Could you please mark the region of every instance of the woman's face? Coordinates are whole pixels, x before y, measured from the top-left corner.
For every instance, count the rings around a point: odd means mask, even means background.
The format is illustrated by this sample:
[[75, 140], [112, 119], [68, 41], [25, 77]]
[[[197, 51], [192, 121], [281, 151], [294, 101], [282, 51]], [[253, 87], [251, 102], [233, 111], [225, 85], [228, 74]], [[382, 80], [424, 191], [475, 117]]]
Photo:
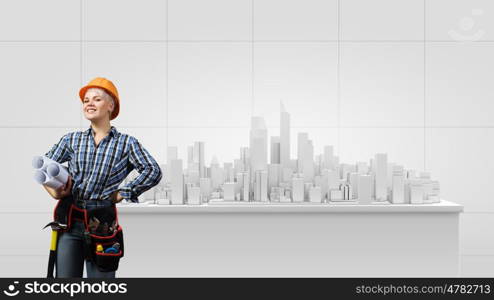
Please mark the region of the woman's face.
[[92, 88], [87, 91], [83, 100], [83, 111], [85, 118], [92, 122], [97, 121], [103, 120], [107, 118], [109, 120], [111, 113], [113, 109], [113, 104], [109, 97], [100, 89], [96, 88]]

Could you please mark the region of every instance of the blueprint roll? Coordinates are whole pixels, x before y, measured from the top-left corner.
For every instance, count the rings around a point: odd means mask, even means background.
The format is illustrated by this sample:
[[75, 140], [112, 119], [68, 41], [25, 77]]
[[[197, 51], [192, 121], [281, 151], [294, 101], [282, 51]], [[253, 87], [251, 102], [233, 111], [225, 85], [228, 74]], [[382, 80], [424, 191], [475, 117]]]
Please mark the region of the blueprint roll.
[[34, 180], [40, 184], [45, 185], [57, 189], [65, 185], [68, 180], [69, 175], [67, 169], [63, 166], [57, 162], [45, 156], [35, 156], [32, 161], [32, 165], [35, 170], [34, 176]]
[[66, 168], [63, 166], [57, 163], [50, 163], [48, 166], [46, 171], [49, 177], [55, 179], [65, 185], [67, 182], [69, 174]]
[[56, 179], [57, 178], [47, 176], [47, 174], [40, 170], [36, 170], [34, 174], [34, 178], [37, 183], [53, 188], [58, 189], [65, 185], [64, 184]]
[[50, 164], [57, 164], [59, 163], [45, 156], [35, 156], [32, 161], [32, 165], [34, 169], [40, 169], [46, 172], [47, 168]]
[[40, 184], [44, 184], [44, 181], [45, 183], [47, 177], [45, 173], [44, 172], [40, 170], [36, 170], [34, 174], [34, 178], [37, 183]]
[[45, 162], [42, 156], [35, 156], [32, 161], [32, 165], [34, 169], [42, 169], [45, 164]]

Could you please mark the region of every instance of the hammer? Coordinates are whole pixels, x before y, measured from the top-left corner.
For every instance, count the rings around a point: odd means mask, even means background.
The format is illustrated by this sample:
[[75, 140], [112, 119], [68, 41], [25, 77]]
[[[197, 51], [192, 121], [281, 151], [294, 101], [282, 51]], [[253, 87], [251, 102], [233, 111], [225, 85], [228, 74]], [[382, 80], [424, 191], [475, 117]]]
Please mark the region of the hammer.
[[47, 278], [54, 278], [53, 273], [56, 259], [56, 255], [58, 236], [58, 230], [63, 230], [67, 228], [67, 224], [62, 224], [58, 222], [50, 222], [42, 229], [44, 229], [49, 226], [51, 227], [52, 231], [50, 247], [49, 259], [48, 264]]

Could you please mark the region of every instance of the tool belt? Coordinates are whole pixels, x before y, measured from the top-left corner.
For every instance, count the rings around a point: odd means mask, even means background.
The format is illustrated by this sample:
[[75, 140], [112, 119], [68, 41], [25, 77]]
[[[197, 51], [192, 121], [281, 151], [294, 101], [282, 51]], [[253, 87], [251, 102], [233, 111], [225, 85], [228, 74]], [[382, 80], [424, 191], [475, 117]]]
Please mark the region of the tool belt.
[[123, 232], [122, 228], [118, 222], [118, 216], [115, 203], [108, 207], [101, 207], [89, 209], [84, 209], [75, 205], [73, 198], [70, 196], [63, 199], [59, 200], [54, 210], [54, 221], [63, 224], [67, 224], [66, 229], [60, 229], [59, 233], [67, 232], [76, 221], [80, 221], [84, 223], [84, 247], [85, 259], [92, 261], [101, 272], [106, 272], [117, 271], [120, 259], [124, 256], [124, 245]]

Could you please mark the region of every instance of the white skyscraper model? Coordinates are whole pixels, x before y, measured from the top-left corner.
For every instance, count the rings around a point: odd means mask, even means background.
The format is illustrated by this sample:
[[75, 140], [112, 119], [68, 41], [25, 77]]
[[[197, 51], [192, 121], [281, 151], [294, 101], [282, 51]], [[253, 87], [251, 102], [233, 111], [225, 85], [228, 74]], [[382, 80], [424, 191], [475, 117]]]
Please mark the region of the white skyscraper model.
[[223, 199], [226, 201], [234, 201], [235, 199], [235, 183], [233, 182], [225, 182], [223, 185]]
[[315, 173], [314, 164], [314, 149], [313, 144], [311, 140], [307, 140], [307, 142], [305, 146], [304, 155], [302, 162], [302, 166], [304, 177], [305, 182], [313, 182], [314, 180]]
[[249, 201], [250, 199], [250, 173], [248, 172], [243, 172], [242, 175], [242, 184], [241, 197], [241, 201]]
[[269, 201], [268, 196], [268, 172], [265, 170], [261, 171], [259, 171], [260, 173], [260, 181], [261, 179], [260, 186], [260, 200], [261, 202], [265, 202]]
[[223, 175], [224, 181], [229, 182], [234, 182], [234, 172], [233, 165], [234, 164], [225, 162], [223, 165], [224, 167], [223, 169], [224, 173], [224, 177]]
[[333, 146], [324, 146], [323, 163], [323, 168], [326, 169], [330, 169], [330, 170], [334, 169], [334, 157], [333, 152], [334, 154], [334, 150]]
[[210, 194], [211, 194], [212, 188], [211, 178], [200, 178], [200, 190], [201, 198], [203, 203], [208, 202]]
[[264, 119], [261, 117], [252, 117], [251, 123], [250, 138], [250, 165], [253, 170], [267, 170], [267, 152], [268, 148], [267, 143], [267, 130]]
[[282, 166], [282, 168], [290, 168], [290, 116], [288, 112], [286, 112], [285, 108], [282, 102], [280, 100], [280, 163]]
[[411, 180], [409, 184], [410, 196], [410, 204], [423, 204], [424, 200], [424, 188], [420, 180]]
[[306, 161], [307, 151], [308, 137], [308, 133], [304, 132], [299, 132], [297, 136], [297, 172], [303, 174], [303, 169], [305, 159]]
[[328, 170], [328, 186], [329, 190], [332, 190], [339, 189], [339, 175], [337, 170]]
[[167, 178], [164, 179], [169, 183], [171, 178], [171, 170], [170, 165], [171, 167], [171, 161], [175, 159], [178, 159], [178, 147], [174, 146], [169, 146], [167, 149], [167, 174], [166, 172]]
[[261, 170], [256, 170], [254, 173], [254, 178], [253, 182], [254, 186], [253, 187], [254, 201], [261, 201]]
[[371, 204], [372, 202], [372, 176], [370, 175], [359, 175], [358, 178], [358, 193], [357, 191], [359, 204]]
[[193, 186], [189, 184], [188, 186], [187, 184], [187, 203], [190, 205], [200, 205], [201, 203], [201, 192], [200, 187], [196, 186]]
[[184, 191], [183, 172], [183, 165], [181, 159], [172, 159], [170, 162], [170, 171], [171, 175], [170, 179], [171, 195], [171, 204], [184, 204], [184, 196], [183, 189]]
[[333, 189], [332, 191], [331, 189], [329, 195], [330, 201], [340, 201], [344, 200], [344, 195], [342, 190], [336, 189]]
[[280, 164], [280, 137], [276, 136], [272, 136], [271, 139], [271, 148], [270, 146], [271, 152], [271, 164]]
[[[266, 188], [261, 188], [261, 174], [257, 175], [257, 171], [267, 171], [267, 152], [268, 148], [267, 143], [268, 138], [267, 135], [267, 130], [264, 119], [261, 117], [252, 117], [251, 121], [250, 140], [250, 157], [251, 177], [252, 175], [251, 181], [254, 185], [254, 201], [261, 201], [261, 199], [267, 199], [267, 179], [266, 182]], [[266, 191], [266, 195], [262, 194], [264, 191]]]
[[[388, 163], [387, 153], [379, 153], [370, 159], [369, 163], [360, 161], [352, 164], [340, 163], [339, 157], [334, 155], [334, 146], [324, 146], [323, 153], [315, 156], [313, 142], [308, 137], [308, 133], [302, 132], [297, 135], [297, 159], [290, 158], [290, 116], [281, 103], [280, 126], [280, 136], [273, 136], [270, 141], [270, 152], [268, 152], [268, 136], [265, 122], [262, 117], [252, 117], [249, 142], [249, 147], [241, 147], [239, 156], [233, 162], [225, 162], [222, 168], [214, 155], [208, 168], [204, 161], [204, 142], [196, 142], [187, 148], [185, 171], [182, 160], [178, 158], [178, 147], [170, 146], [167, 150], [167, 164], [162, 166], [164, 178], [155, 190], [150, 190], [139, 197], [143, 200], [158, 200], [158, 204], [198, 204], [212, 202], [231, 201], [292, 202], [296, 203], [313, 202], [355, 202], [348, 200], [358, 199], [359, 204], [371, 204], [375, 201], [386, 203], [388, 199], [392, 204], [427, 204], [440, 202], [440, 186], [438, 181], [432, 180], [429, 172], [408, 170], [394, 163]], [[35, 178], [42, 184], [46, 181], [45, 175], [41, 174]], [[130, 174], [124, 184], [132, 179]], [[268, 153], [270, 153], [270, 164], [268, 164]], [[56, 172], [48, 172], [54, 176]]]
[[200, 178], [204, 178], [205, 176], [205, 170], [204, 149], [204, 142], [200, 142], [198, 141], [199, 142], [194, 142], [193, 151], [193, 162], [197, 164], [198, 166], [198, 170]]
[[311, 186], [309, 190], [309, 202], [316, 203], [321, 203], [321, 187], [319, 186]]
[[352, 193], [352, 197], [349, 199], [354, 199], [358, 198], [358, 178], [359, 174], [355, 172], [353, 172], [349, 174], [349, 176], [348, 181], [351, 187]]
[[395, 165], [394, 167], [393, 165], [392, 183], [391, 202], [394, 204], [404, 204], [405, 202], [405, 182], [404, 171], [402, 166]]
[[375, 193], [376, 201], [387, 201], [387, 167], [388, 169], [387, 162], [387, 154], [383, 153], [379, 153], [375, 155], [374, 163], [375, 167], [374, 171], [375, 173]]
[[304, 202], [304, 180], [303, 176], [299, 177], [294, 176], [292, 179], [292, 198], [293, 202], [300, 203]]
[[282, 174], [281, 171], [281, 165], [279, 164], [269, 164], [268, 167], [268, 196], [271, 192], [273, 187], [279, 187], [280, 183], [280, 178]]
[[357, 173], [360, 174], [368, 174], [369, 170], [369, 167], [366, 162], [357, 162]]
[[388, 161], [387, 168], [387, 183], [388, 197], [390, 196], [388, 192], [392, 190], [392, 181], [394, 166], [397, 164], [393, 163], [389, 163]]
[[222, 167], [220, 168], [218, 160], [214, 155], [211, 162], [210, 173], [211, 181], [213, 189], [217, 190], [217, 188], [218, 190], [223, 182], [223, 180], [224, 176]]
[[248, 147], [241, 147], [240, 150], [240, 160], [244, 168], [242, 171], [247, 171], [250, 167], [250, 151]]
[[329, 174], [330, 170], [328, 169], [324, 169], [322, 170], [321, 179], [321, 195], [324, 202], [324, 199], [330, 199], [328, 198], [329, 184]]
[[268, 201], [268, 172], [264, 170], [258, 170], [254, 172], [256, 177], [254, 181], [254, 201], [259, 201], [264, 202]]

